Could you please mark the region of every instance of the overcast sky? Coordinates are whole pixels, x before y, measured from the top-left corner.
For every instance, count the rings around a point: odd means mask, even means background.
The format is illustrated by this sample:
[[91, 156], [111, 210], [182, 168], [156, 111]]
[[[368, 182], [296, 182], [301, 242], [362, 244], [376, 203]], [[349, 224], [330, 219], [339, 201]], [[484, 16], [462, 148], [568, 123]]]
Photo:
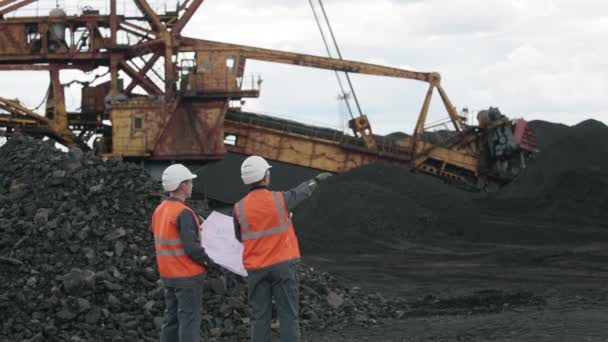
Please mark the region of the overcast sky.
[[[507, 116], [574, 124], [591, 117], [608, 123], [608, 48], [604, 42], [608, 37], [608, 2], [600, 0], [525, 0], [517, 1], [485, 0], [323, 0], [345, 59], [374, 63], [418, 71], [436, 71], [442, 74], [442, 85], [458, 110], [465, 106], [475, 111], [496, 105]], [[326, 56], [326, 52], [307, 0], [206, 0], [185, 29], [184, 35], [200, 38], [295, 52]], [[333, 127], [342, 126], [345, 109], [337, 99], [339, 88], [333, 72], [254, 61], [249, 61], [245, 72], [263, 75], [262, 93], [259, 100], [247, 100], [245, 109]], [[411, 131], [421, 107], [428, 85], [418, 81], [358, 75], [353, 75], [352, 79], [364, 113], [368, 115], [375, 132]], [[12, 73], [13, 78], [4, 72], [0, 82], [1, 96], [22, 99], [29, 107], [37, 106], [45, 91], [45, 76]], [[430, 121], [446, 118], [446, 113], [435, 93]], [[67, 94], [69, 103], [78, 94]]]

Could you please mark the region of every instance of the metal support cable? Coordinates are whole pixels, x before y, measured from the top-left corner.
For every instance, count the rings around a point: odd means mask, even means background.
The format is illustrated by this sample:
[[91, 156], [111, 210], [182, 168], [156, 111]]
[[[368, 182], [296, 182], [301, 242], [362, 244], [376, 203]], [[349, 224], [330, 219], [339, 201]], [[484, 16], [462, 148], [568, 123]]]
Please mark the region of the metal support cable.
[[48, 98], [49, 94], [49, 88], [47, 88], [46, 94], [44, 96], [39, 105], [35, 107], [32, 111], [36, 111], [44, 104], [45, 104]]
[[93, 79], [89, 81], [85, 81], [75, 80], [69, 81], [71, 82], [60, 84], [64, 87], [70, 87], [74, 84], [78, 84], [83, 86], [87, 86], [93, 83], [98, 79], [107, 76], [110, 72], [108, 71], [102, 74], [95, 74]]
[[[316, 22], [318, 27], [324, 44], [329, 57], [332, 58], [332, 55], [320, 22], [314, 6], [312, 0], [308, 0]], [[340, 78], [338, 71], [334, 71], [342, 94], [342, 98], [347, 106], [351, 119], [355, 119], [354, 118], [348, 99], [348, 97], [344, 89], [344, 87]]]
[[[341, 60], [343, 59], [332, 28], [326, 12], [324, 6], [322, 2], [322, 0], [318, 0], [325, 19], [326, 23], [328, 27], [335, 47], [338, 54], [339, 59]], [[352, 94], [358, 109], [359, 113], [359, 115], [363, 115], [361, 109], [360, 104], [356, 95], [352, 82], [350, 78], [349, 73], [345, 72], [346, 77]]]

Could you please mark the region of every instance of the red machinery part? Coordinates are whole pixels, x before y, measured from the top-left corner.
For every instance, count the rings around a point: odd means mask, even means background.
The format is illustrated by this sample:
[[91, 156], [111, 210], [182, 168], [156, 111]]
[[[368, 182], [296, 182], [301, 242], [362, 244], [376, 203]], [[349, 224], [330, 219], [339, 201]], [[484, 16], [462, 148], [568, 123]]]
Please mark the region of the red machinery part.
[[527, 121], [523, 119], [517, 119], [515, 126], [515, 140], [518, 146], [523, 150], [531, 152], [537, 152], [537, 140], [536, 135], [533, 129], [529, 126]]

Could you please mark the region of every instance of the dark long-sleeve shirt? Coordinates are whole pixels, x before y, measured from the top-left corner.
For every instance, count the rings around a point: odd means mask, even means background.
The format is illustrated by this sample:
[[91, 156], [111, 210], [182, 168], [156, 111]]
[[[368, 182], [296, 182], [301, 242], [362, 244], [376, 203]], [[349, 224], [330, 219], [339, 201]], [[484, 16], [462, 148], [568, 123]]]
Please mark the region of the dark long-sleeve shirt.
[[176, 223], [179, 230], [180, 238], [184, 247], [185, 253], [197, 263], [203, 266], [208, 258], [204, 248], [201, 245], [199, 234], [199, 227], [192, 211], [185, 209], [179, 214]]
[[[287, 191], [282, 192], [286, 207], [288, 211], [295, 209], [298, 205], [311, 196], [318, 183], [315, 179], [311, 179], [302, 183], [296, 187]], [[235, 236], [238, 241], [241, 241], [241, 227], [238, 221], [237, 216], [235, 211], [233, 209], [233, 219], [235, 231]], [[261, 189], [265, 189], [268, 188], [264, 186], [252, 187], [249, 192]]]

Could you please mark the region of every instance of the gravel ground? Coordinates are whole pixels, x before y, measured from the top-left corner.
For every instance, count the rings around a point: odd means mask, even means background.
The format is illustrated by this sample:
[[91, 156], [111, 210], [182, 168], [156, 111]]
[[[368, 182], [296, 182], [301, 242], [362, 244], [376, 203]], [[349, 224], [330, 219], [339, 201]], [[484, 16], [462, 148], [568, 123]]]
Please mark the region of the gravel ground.
[[[599, 243], [565, 246], [507, 246], [467, 245], [443, 243], [441, 247], [411, 246], [409, 254], [309, 256], [310, 261], [333, 272], [344, 282], [359, 286], [368, 291], [380, 291], [387, 295], [395, 295], [409, 302], [430, 297], [468, 298], [468, 301], [452, 302], [465, 304], [448, 310], [436, 308], [422, 312], [410, 312], [399, 320], [385, 319], [370, 327], [353, 326], [342, 330], [307, 334], [308, 341], [556, 341], [608, 341], [608, 303], [608, 244]], [[542, 300], [537, 304], [516, 306], [504, 305], [498, 312], [474, 312], [479, 303], [469, 299], [490, 291], [501, 291], [532, 294]]]

